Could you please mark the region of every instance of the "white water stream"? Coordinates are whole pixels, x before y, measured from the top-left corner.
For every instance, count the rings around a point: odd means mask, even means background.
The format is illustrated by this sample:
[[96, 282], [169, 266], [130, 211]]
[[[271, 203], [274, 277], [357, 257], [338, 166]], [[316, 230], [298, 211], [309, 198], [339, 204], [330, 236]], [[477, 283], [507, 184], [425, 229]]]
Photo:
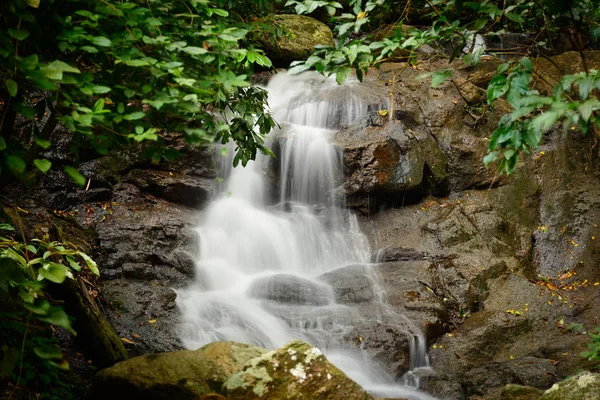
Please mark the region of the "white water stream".
[[[393, 398], [432, 399], [416, 390], [419, 380], [409, 373], [403, 383], [395, 382], [360, 349], [350, 349], [344, 339], [364, 317], [353, 307], [336, 303], [332, 287], [317, 279], [321, 274], [352, 264], [369, 264], [370, 249], [354, 215], [344, 208], [341, 156], [329, 142], [336, 130], [365, 114], [372, 103], [360, 95], [358, 82], [350, 82], [342, 86], [313, 73], [293, 77], [281, 72], [269, 82], [269, 104], [282, 129], [275, 134], [274, 151], [278, 154], [279, 198], [274, 200], [265, 172], [269, 159], [262, 157], [242, 168], [228, 168], [226, 190], [206, 208], [197, 229], [200, 240], [200, 254], [197, 264], [195, 284], [178, 293], [178, 304], [183, 316], [182, 339], [186, 348], [195, 349], [214, 341], [229, 340], [250, 343], [272, 349], [279, 347], [293, 339], [304, 340], [320, 348], [332, 362], [353, 379], [377, 396]], [[411, 368], [415, 371], [428, 365], [424, 340], [414, 326], [411, 331]], [[409, 320], [391, 310], [379, 285], [373, 285], [379, 292], [380, 312], [388, 322], [397, 320], [397, 326], [412, 326]], [[373, 271], [373, 282], [379, 282]]]

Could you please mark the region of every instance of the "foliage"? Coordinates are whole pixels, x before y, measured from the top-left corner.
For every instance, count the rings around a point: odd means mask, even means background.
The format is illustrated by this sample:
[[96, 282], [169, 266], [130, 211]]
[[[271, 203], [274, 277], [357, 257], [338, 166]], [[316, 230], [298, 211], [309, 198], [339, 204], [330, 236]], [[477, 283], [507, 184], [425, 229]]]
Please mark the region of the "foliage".
[[[514, 0], [509, 2], [488, 0], [473, 2], [454, 0], [425, 0], [432, 26], [426, 29], [404, 29], [400, 20], [392, 34], [382, 38], [371, 35], [359, 34], [361, 30], [380, 9], [400, 9], [401, 1], [385, 2], [377, 0], [350, 0], [351, 13], [343, 12], [335, 18], [338, 39], [336, 48], [318, 48], [307, 60], [294, 62], [289, 72], [298, 73], [310, 69], [329, 75], [335, 74], [337, 81], [341, 83], [354, 71], [360, 81], [370, 68], [390, 59], [400, 57], [416, 63], [419, 48], [426, 44], [447, 45], [452, 49], [447, 56], [451, 62], [458, 58], [468, 65], [479, 64], [484, 49], [475, 49], [477, 34], [512, 31], [520, 32], [539, 31], [538, 40], [528, 51], [534, 54], [551, 53], [554, 41], [562, 27], [577, 27], [573, 39], [582, 57], [585, 71], [576, 75], [564, 76], [552, 96], [542, 96], [532, 88], [534, 68], [530, 57], [502, 64], [487, 88], [489, 104], [504, 96], [515, 111], [504, 116], [490, 139], [489, 153], [484, 160], [485, 165], [498, 160], [500, 172], [509, 173], [515, 169], [520, 153], [535, 150], [540, 142], [543, 134], [560, 122], [569, 130], [592, 131], [598, 136], [600, 126], [598, 72], [588, 69], [584, 54], [582, 34], [588, 33], [591, 40], [597, 42], [600, 36], [600, 7], [593, 0], [543, 1]], [[444, 69], [431, 74], [433, 88], [452, 77], [451, 70]], [[287, 2], [295, 4], [298, 12], [311, 12], [315, 6], [325, 2], [305, 1]]]
[[[44, 0], [35, 9], [23, 0], [9, 0], [0, 4], [0, 12], [4, 16], [0, 32], [0, 77], [3, 83], [0, 93], [3, 100], [0, 142], [1, 172], [8, 170], [23, 181], [32, 179], [31, 165], [44, 174], [52, 165], [52, 160], [43, 157], [43, 152], [51, 146], [50, 135], [57, 123], [61, 123], [73, 133], [73, 149], [75, 153], [83, 146], [89, 145], [102, 155], [122, 143], [152, 143], [149, 154], [154, 162], [173, 158], [178, 153], [161, 145], [161, 132], [183, 133], [189, 143], [198, 144], [213, 141], [227, 142], [232, 139], [237, 145], [234, 163], [245, 164], [260, 151], [271, 155], [270, 149], [264, 145], [264, 137], [275, 124], [268, 111], [265, 91], [250, 85], [249, 76], [255, 67], [271, 67], [271, 62], [260, 50], [244, 42], [249, 31], [232, 23], [228, 11], [211, 6], [206, 0], [177, 1], [155, 0], [146, 2], [103, 0], [96, 2], [77, 0]], [[78, 185], [84, 185], [86, 180], [74, 166], [62, 166]], [[19, 130], [13, 129], [17, 121]]]
[[498, 67], [498, 74], [493, 78], [488, 87], [488, 102], [491, 103], [503, 95], [513, 108], [513, 112], [502, 117], [497, 128], [490, 137], [489, 153], [484, 159], [485, 164], [498, 160], [500, 170], [509, 174], [515, 169], [520, 151], [527, 153], [536, 149], [542, 138], [542, 135], [551, 129], [560, 121], [567, 130], [579, 130], [584, 133], [600, 128], [600, 99], [600, 74], [594, 69], [588, 73], [582, 72], [575, 75], [565, 75], [555, 88], [552, 96], [541, 96], [537, 91], [530, 89], [533, 70], [532, 61], [528, 58], [523, 58], [517, 63], [512, 62], [503, 64]]
[[600, 368], [600, 328], [596, 328], [594, 332], [589, 332], [588, 334], [591, 339], [587, 346], [590, 350], [581, 353], [580, 355], [590, 361], [595, 361], [599, 362], [598, 368]]
[[[66, 279], [74, 279], [74, 273], [81, 273], [84, 268], [95, 276], [99, 274], [96, 263], [86, 254], [78, 249], [74, 244], [34, 239], [29, 243], [17, 240], [11, 236], [16, 231], [10, 224], [0, 224], [0, 294], [3, 304], [2, 332], [8, 337], [3, 339], [4, 344], [0, 353], [0, 378], [11, 377], [16, 386], [20, 383], [25, 385], [35, 377], [45, 383], [56, 380], [58, 372], [54, 369], [68, 369], [68, 362], [64, 360], [62, 351], [42, 328], [35, 324], [30, 324], [32, 318], [44, 324], [62, 327], [75, 335], [70, 319], [62, 305], [50, 299], [46, 291], [48, 283], [62, 284]], [[42, 363], [31, 361], [34, 355], [40, 358]], [[21, 305], [22, 309], [14, 309], [15, 302]]]

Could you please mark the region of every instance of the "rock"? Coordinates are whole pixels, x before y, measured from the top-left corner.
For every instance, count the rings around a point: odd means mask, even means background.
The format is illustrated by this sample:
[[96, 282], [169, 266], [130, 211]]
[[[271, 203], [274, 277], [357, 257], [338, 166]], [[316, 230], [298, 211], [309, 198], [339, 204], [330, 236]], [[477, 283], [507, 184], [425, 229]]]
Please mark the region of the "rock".
[[398, 248], [386, 248], [380, 249], [374, 252], [371, 257], [371, 261], [376, 263], [398, 261], [409, 261], [420, 260], [424, 259], [424, 255], [416, 250], [411, 248], [404, 248], [400, 247]]
[[[343, 153], [345, 170], [347, 178], [344, 186], [349, 206], [365, 210], [383, 205], [401, 205], [406, 197], [420, 196], [435, 187], [437, 193], [443, 193], [446, 176], [446, 168], [445, 157], [434, 138], [425, 131], [416, 128], [413, 130], [400, 121], [391, 121], [379, 126], [365, 126], [365, 121], [361, 121], [337, 133], [334, 140]], [[368, 119], [366, 124], [373, 124]]]
[[117, 400], [124, 399], [143, 398], [148, 400], [187, 399], [192, 400], [204, 395], [221, 392], [221, 386], [227, 377], [224, 371], [216, 362], [201, 351], [182, 350], [174, 352], [161, 354], [149, 354], [129, 359], [99, 372], [94, 378], [91, 391], [91, 398], [99, 400], [109, 398]]
[[500, 400], [538, 400], [544, 392], [543, 390], [534, 387], [512, 384], [510, 384], [505, 386], [502, 390]]
[[319, 279], [332, 285], [336, 301], [342, 304], [368, 302], [374, 299], [373, 286], [373, 281], [371, 275], [368, 270], [369, 267], [364, 265], [353, 265], [334, 270], [320, 276]]
[[434, 396], [440, 400], [460, 400], [465, 399], [464, 391], [460, 383], [447, 377], [444, 379], [438, 375], [428, 379], [421, 385], [420, 389]]
[[247, 362], [243, 370], [233, 374], [228, 378], [223, 387], [228, 399], [236, 400], [261, 398], [266, 399], [326, 399], [335, 400], [374, 399], [370, 395], [327, 360], [319, 350], [303, 342], [293, 341], [277, 350], [268, 352]]
[[135, 184], [141, 190], [174, 203], [182, 204], [193, 207], [200, 207], [206, 205], [211, 196], [216, 192], [217, 183], [215, 179], [190, 176], [168, 171], [144, 170], [137, 169], [130, 172], [126, 175], [125, 180]]
[[582, 373], [558, 383], [554, 384], [550, 389], [546, 390], [540, 398], [540, 400], [560, 400], [564, 399], [575, 400], [596, 400], [600, 399], [600, 374], [596, 374], [589, 372], [582, 372]]
[[250, 286], [247, 293], [251, 296], [257, 298], [261, 298], [278, 302], [300, 305], [325, 305], [333, 302], [333, 294], [331, 290], [328, 286], [289, 274], [278, 274], [261, 278], [254, 281]]
[[263, 348], [251, 345], [229, 341], [230, 342], [214, 342], [206, 345], [199, 349], [204, 355], [213, 360], [222, 368], [226, 376], [228, 376], [243, 369], [245, 364], [252, 359], [259, 357], [266, 353], [268, 351]]
[[117, 184], [115, 193], [130, 196], [121, 202], [94, 204], [84, 208], [77, 218], [84, 226], [94, 226], [97, 233], [100, 249], [96, 255], [102, 278], [101, 289], [107, 315], [120, 337], [127, 340], [126, 345], [131, 355], [178, 350], [182, 347], [177, 331], [179, 313], [175, 305], [176, 294], [173, 289], [189, 285], [194, 273], [195, 263], [193, 257], [197, 250], [192, 222], [196, 219], [194, 211], [157, 198], [151, 203], [145, 199], [143, 194], [129, 187], [123, 193], [117, 189], [128, 184]]
[[275, 43], [273, 37], [263, 37], [259, 39], [264, 47], [266, 53], [273, 62], [276, 67], [282, 67], [287, 68], [292, 61], [306, 59], [317, 45], [334, 47], [333, 35], [328, 26], [317, 20], [307, 16], [287, 14], [269, 16], [268, 21], [279, 26], [285, 30], [285, 34]]

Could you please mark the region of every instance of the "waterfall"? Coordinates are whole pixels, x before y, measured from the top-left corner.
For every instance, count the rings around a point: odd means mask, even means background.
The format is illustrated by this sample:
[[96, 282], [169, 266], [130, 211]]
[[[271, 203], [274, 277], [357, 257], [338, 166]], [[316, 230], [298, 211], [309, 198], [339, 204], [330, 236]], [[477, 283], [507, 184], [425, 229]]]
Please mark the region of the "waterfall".
[[[419, 379], [408, 379], [403, 384], [395, 382], [361, 349], [349, 349], [344, 339], [351, 333], [356, 321], [365, 319], [356, 308], [337, 303], [331, 287], [317, 278], [322, 274], [352, 264], [369, 264], [370, 251], [367, 240], [360, 230], [356, 216], [345, 208], [341, 155], [330, 143], [332, 134], [383, 102], [378, 95], [358, 90], [362, 87], [354, 80], [340, 87], [334, 80], [310, 73], [294, 76], [281, 73], [273, 77], [267, 88], [270, 106], [281, 128], [272, 134], [272, 149], [278, 156], [277, 161], [260, 156], [245, 167], [230, 168], [231, 159], [224, 158], [224, 174], [228, 174], [224, 192], [204, 210], [197, 230], [200, 244], [195, 281], [190, 287], [178, 292], [178, 305], [182, 315], [181, 338], [186, 348], [195, 349], [213, 341], [230, 340], [249, 343], [268, 348], [276, 348], [293, 339], [304, 340], [320, 348], [335, 365], [372, 393], [387, 397], [406, 397], [412, 399], [431, 399], [415, 389]], [[379, 285], [381, 312], [386, 314], [388, 320], [405, 318], [394, 313], [386, 303]], [[421, 335], [415, 327], [413, 334], [415, 354], [425, 349]], [[413, 370], [424, 363], [411, 356]], [[275, 179], [278, 195], [273, 196]], [[273, 180], [273, 170], [279, 176]]]

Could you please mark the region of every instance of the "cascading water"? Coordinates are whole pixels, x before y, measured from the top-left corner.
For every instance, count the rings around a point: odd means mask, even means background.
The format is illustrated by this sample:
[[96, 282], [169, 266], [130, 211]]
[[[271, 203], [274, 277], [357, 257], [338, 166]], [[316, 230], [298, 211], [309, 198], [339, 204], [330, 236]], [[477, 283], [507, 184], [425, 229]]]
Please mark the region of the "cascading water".
[[[318, 278], [321, 274], [352, 264], [368, 264], [369, 250], [367, 242], [360, 230], [355, 216], [344, 208], [341, 156], [329, 142], [336, 130], [365, 114], [375, 101], [358, 92], [356, 82], [340, 86], [315, 74], [292, 76], [282, 73], [274, 76], [268, 86], [270, 106], [281, 128], [275, 135], [273, 149], [278, 155], [279, 199], [272, 198], [264, 170], [272, 160], [260, 157], [243, 168], [229, 168], [226, 191], [208, 206], [197, 229], [200, 240], [200, 255], [197, 263], [196, 280], [192, 286], [178, 293], [178, 305], [183, 315], [182, 340], [187, 348], [194, 349], [213, 341], [228, 340], [250, 343], [268, 348], [276, 348], [293, 339], [302, 339], [320, 348], [332, 362], [365, 388], [380, 396], [425, 399], [432, 398], [415, 390], [419, 380], [411, 377], [403, 385], [396, 383], [360, 349], [349, 349], [344, 339], [351, 332], [356, 321], [364, 319], [356, 309], [336, 303], [332, 288]], [[379, 313], [389, 321], [397, 319], [399, 325], [407, 327], [414, 342], [411, 358], [413, 370], [426, 365], [425, 349], [421, 334], [402, 316], [392, 311], [381, 294]], [[378, 279], [373, 271], [374, 283]]]

